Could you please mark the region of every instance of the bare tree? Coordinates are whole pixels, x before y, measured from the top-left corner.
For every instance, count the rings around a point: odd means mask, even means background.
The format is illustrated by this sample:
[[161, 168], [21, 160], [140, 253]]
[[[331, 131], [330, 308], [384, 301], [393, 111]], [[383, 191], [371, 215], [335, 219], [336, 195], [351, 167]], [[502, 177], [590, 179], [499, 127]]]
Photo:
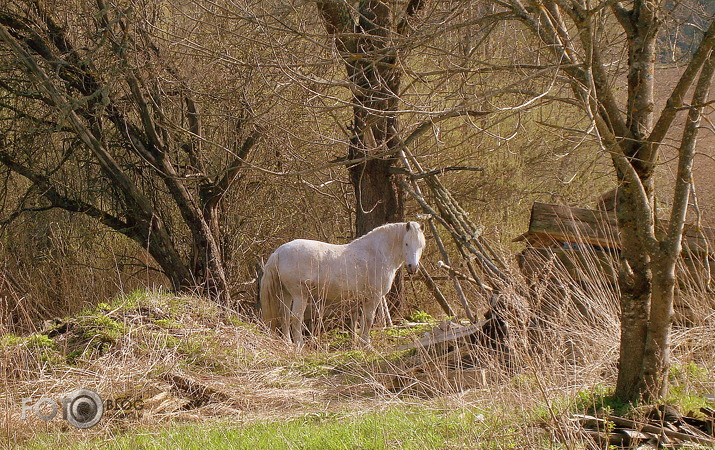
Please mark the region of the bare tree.
[[30, 181], [30, 190], [43, 201], [31, 209], [59, 208], [89, 216], [146, 248], [176, 289], [199, 289], [225, 302], [230, 298], [221, 245], [219, 204], [238, 177], [241, 167], [260, 134], [250, 126], [251, 109], [244, 104], [235, 116], [224, 118], [230, 131], [225, 146], [213, 152], [209, 147], [197, 93], [152, 33], [162, 10], [140, 5], [130, 10], [105, 0], [98, 0], [95, 5], [64, 5], [67, 9], [56, 15], [43, 2], [28, 0], [9, 5], [0, 12], [0, 59], [4, 73], [0, 87], [4, 111], [0, 161], [6, 168]]
[[356, 204], [355, 233], [359, 236], [384, 223], [398, 221], [404, 219], [404, 208], [402, 195], [391, 171], [398, 159], [395, 149], [399, 142], [399, 121], [397, 116], [399, 108], [401, 71], [398, 65], [398, 54], [409, 30], [409, 21], [424, 4], [422, 0], [410, 0], [400, 11], [398, 2], [374, 1], [360, 1], [355, 8], [347, 2], [317, 2], [317, 7], [325, 23], [326, 30], [334, 39], [335, 44], [344, 62], [348, 80], [351, 86], [353, 110], [352, 133], [347, 160], [362, 160], [349, 165], [350, 179], [355, 192]]
[[[556, 70], [546, 66], [537, 74], [515, 71], [513, 67], [500, 67], [474, 58], [501, 16], [479, 2], [375, 1], [309, 3], [259, 2], [242, 8], [228, 3], [221, 13], [238, 21], [248, 17], [261, 23], [268, 34], [255, 38], [268, 44], [270, 35], [281, 44], [271, 48], [278, 58], [262, 64], [278, 64], [297, 86], [302, 86], [310, 100], [301, 104], [300, 115], [320, 125], [313, 132], [315, 145], [348, 150], [331, 163], [346, 166], [354, 195], [355, 232], [360, 235], [383, 223], [402, 219], [405, 206], [399, 178], [408, 172], [401, 164], [400, 150], [409, 149], [416, 155], [445, 153], [445, 146], [463, 151], [461, 166], [472, 164], [475, 150], [464, 143], [493, 127], [489, 120], [521, 122], [520, 116], [525, 110], [553, 100], [546, 96]], [[328, 145], [320, 142], [320, 133], [338, 137]], [[440, 138], [441, 129], [458, 128], [454, 138], [447, 132]], [[500, 139], [501, 129], [490, 130], [489, 135]], [[435, 159], [427, 162], [428, 167], [441, 164]], [[282, 95], [281, 88], [274, 88], [277, 96]], [[467, 35], [476, 37], [474, 43]]]
[[[660, 112], [656, 111], [654, 93], [658, 82], [656, 61], [659, 32], [664, 17], [671, 12], [664, 2], [652, 0], [615, 1], [545, 0], [533, 1], [509, 0], [505, 9], [543, 43], [550, 53], [552, 62], [558, 65], [569, 81], [571, 89], [589, 117], [600, 146], [611, 158], [619, 184], [617, 213], [621, 244], [622, 267], [618, 277], [621, 290], [621, 346], [616, 394], [623, 400], [648, 400], [663, 396], [667, 388], [667, 375], [670, 362], [670, 334], [673, 311], [676, 260], [679, 256], [692, 176], [693, 159], [701, 112], [707, 103], [715, 62], [715, 23], [711, 17], [695, 50], [687, 55], [687, 63], [665, 106]], [[659, 224], [655, 206], [655, 173], [659, 160], [659, 150], [668, 134], [674, 134], [673, 122], [680, 111], [687, 112], [688, 117], [678, 144], [678, 170], [668, 224], [665, 228]], [[624, 83], [628, 93], [622, 103], [617, 91]], [[627, 56], [623, 65], [619, 53], [622, 48]], [[692, 96], [689, 102], [685, 98], [692, 88]]]

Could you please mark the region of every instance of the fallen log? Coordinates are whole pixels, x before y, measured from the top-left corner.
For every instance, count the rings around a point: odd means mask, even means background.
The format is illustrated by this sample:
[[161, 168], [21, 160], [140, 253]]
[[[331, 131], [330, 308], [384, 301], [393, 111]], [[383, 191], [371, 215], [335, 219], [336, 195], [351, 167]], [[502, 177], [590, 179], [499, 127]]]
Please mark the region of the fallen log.
[[172, 384], [174, 389], [190, 400], [183, 408], [185, 410], [198, 408], [212, 402], [226, 402], [231, 400], [231, 397], [210, 387], [210, 386], [177, 373], [168, 372], [163, 375], [162, 378]]
[[640, 422], [611, 415], [609, 415], [605, 418], [609, 421], [612, 422], [618, 426], [626, 427], [643, 432], [653, 433], [659, 435], [664, 435], [670, 438], [682, 440], [711, 446], [715, 445], [715, 439], [692, 435], [684, 432], [670, 430], [662, 426], [658, 426]]

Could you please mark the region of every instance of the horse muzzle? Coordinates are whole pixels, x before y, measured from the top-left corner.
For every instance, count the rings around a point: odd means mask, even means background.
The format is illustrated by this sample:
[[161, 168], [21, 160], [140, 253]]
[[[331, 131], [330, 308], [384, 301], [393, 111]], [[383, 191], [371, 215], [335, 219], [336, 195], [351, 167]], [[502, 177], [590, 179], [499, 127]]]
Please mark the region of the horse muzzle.
[[419, 268], [419, 264], [406, 264], [406, 271], [407, 269], [408, 273], [413, 274], [417, 273], [417, 272]]

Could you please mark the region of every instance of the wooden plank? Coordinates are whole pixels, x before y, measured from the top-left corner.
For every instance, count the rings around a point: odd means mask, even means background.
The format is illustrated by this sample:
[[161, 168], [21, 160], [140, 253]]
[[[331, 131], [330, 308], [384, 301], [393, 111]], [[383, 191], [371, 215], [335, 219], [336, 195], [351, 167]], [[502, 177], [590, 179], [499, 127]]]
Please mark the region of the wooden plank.
[[671, 438], [679, 439], [706, 445], [715, 445], [715, 440], [709, 437], [705, 438], [671, 430], [663, 427], [635, 421], [612, 415], [608, 415], [607, 419], [618, 426], [627, 427], [644, 432], [653, 433], [659, 436], [663, 435], [663, 434]]
[[614, 188], [599, 196], [596, 200], [598, 210], [599, 209], [609, 211], [613, 211], [616, 209], [617, 201], [617, 194], [618, 188]]
[[685, 421], [685, 417], [681, 422], [676, 425], [682, 431], [684, 431], [695, 436], [699, 436], [699, 437], [708, 439], [712, 439], [713, 437], [709, 435], [697, 427], [690, 424]]
[[561, 242], [547, 234], [538, 233], [526, 232], [513, 240], [513, 242], [525, 242], [527, 245], [535, 247], [555, 247], [557, 248], [561, 246]]
[[520, 267], [523, 273], [528, 276], [535, 275], [542, 275], [545, 263], [553, 258], [557, 260], [556, 269], [565, 270], [573, 280], [594, 282], [602, 278], [614, 283], [617, 278], [617, 262], [612, 254], [590, 249], [585, 250], [552, 248], [539, 248], [529, 247], [520, 254]]
[[614, 248], [618, 247], [618, 237], [614, 230], [618, 230], [615, 215], [603, 211], [557, 205], [535, 202], [532, 207], [529, 229], [529, 233], [539, 236], [545, 235], [560, 241], [571, 242], [580, 242], [595, 245]]
[[[582, 250], [574, 249], [528, 247], [517, 255], [517, 262], [522, 273], [527, 277], [538, 276], [544, 276], [545, 265], [555, 257], [556, 261], [556, 269], [565, 270], [574, 281], [590, 282], [598, 281], [605, 277], [606, 281], [616, 283], [618, 266], [617, 256], [606, 252], [589, 249]], [[715, 262], [711, 261], [706, 267], [703, 258], [693, 258], [683, 256], [676, 267], [676, 272], [681, 288], [705, 290], [708, 279], [715, 279]]]
[[[531, 215], [528, 232], [518, 237], [515, 241], [525, 241], [531, 245], [541, 247], [552, 247], [564, 242], [584, 244], [616, 249], [620, 248], [618, 233], [617, 221], [613, 212], [572, 207], [535, 202], [532, 207]], [[683, 238], [683, 253], [701, 256], [715, 253], [715, 230], [690, 224], [685, 224]], [[659, 220], [656, 231], [657, 237], [662, 237], [669, 224], [667, 220]]]
[[396, 352], [409, 350], [417, 348], [424, 348], [447, 342], [455, 341], [459, 339], [467, 337], [480, 331], [483, 326], [488, 320], [484, 320], [474, 324], [466, 326], [459, 325], [452, 322], [444, 322], [420, 338], [411, 343], [403, 345], [394, 350]]

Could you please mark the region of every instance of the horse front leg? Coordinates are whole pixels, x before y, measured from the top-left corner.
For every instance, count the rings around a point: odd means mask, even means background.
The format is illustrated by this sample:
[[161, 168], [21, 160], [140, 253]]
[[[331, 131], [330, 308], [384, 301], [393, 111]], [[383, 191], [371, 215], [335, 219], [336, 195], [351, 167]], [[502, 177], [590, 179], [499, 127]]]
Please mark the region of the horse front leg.
[[363, 347], [371, 347], [370, 343], [371, 339], [370, 332], [374, 322], [376, 310], [382, 299], [382, 295], [378, 297], [371, 299], [364, 304], [361, 319], [360, 342]]

